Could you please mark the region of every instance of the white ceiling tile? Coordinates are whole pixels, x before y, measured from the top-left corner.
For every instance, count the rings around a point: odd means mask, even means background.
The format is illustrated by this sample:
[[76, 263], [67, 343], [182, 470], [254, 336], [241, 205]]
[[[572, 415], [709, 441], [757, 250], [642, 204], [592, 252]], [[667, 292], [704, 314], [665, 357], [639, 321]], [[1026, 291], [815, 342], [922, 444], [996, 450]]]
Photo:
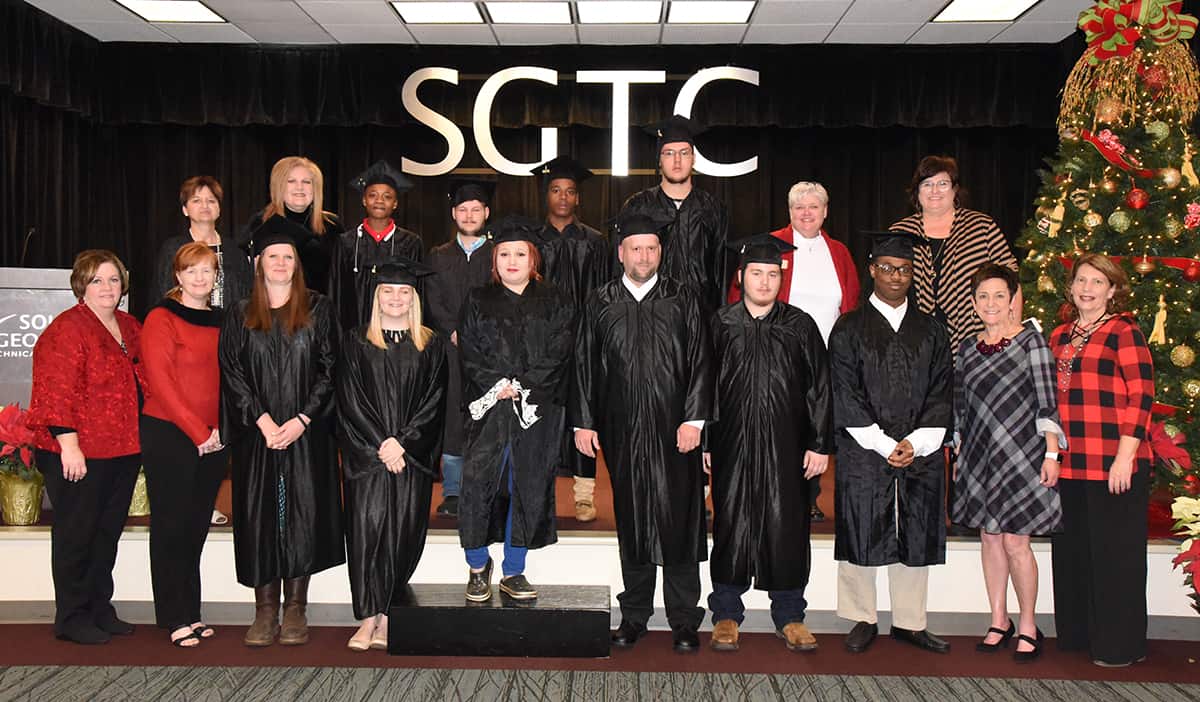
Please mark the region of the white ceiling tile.
[[341, 44], [414, 44], [414, 39], [402, 23], [397, 23], [391, 24], [357, 24], [353, 25], [327, 24], [323, 25], [324, 29]]
[[334, 43], [333, 38], [318, 25], [311, 22], [305, 23], [251, 22], [239, 22], [238, 26], [260, 43], [267, 44], [329, 44]]
[[400, 18], [385, 0], [369, 0], [365, 1], [341, 0], [332, 1], [326, 0], [317, 1], [299, 0], [300, 7], [315, 21], [323, 25], [380, 24], [402, 24]]
[[488, 25], [420, 25], [415, 24], [406, 26], [420, 44], [486, 45], [496, 45], [496, 39]]
[[655, 45], [659, 43], [661, 28], [659, 24], [649, 25], [644, 24], [628, 25], [590, 24], [579, 26], [579, 39], [581, 43], [592, 44]]
[[227, 20], [240, 24], [244, 22], [255, 22], [302, 23], [311, 21], [307, 14], [294, 2], [277, 0], [203, 0], [207, 6]]
[[575, 25], [504, 25], [496, 24], [494, 28], [496, 37], [502, 45], [551, 45], [578, 44]]
[[1069, 36], [1077, 30], [1075, 22], [1038, 22], [1023, 20], [1014, 23], [1005, 30], [991, 40], [991, 43], [1056, 43]]
[[740, 24], [666, 24], [663, 30], [662, 43], [683, 44], [735, 44], [740, 43], [748, 25]]
[[831, 24], [789, 24], [760, 25], [756, 23], [751, 26], [743, 42], [745, 44], [793, 44], [822, 43], [835, 25]]
[[1031, 8], [1018, 19], [1022, 21], [1049, 22], [1069, 22], [1075, 25], [1079, 15], [1082, 11], [1095, 4], [1094, 0], [1043, 0]]
[[110, 42], [155, 42], [176, 43], [175, 39], [159, 30], [152, 25], [143, 21], [139, 20], [135, 22], [103, 22], [81, 21], [72, 22], [73, 26], [101, 41]]
[[760, 2], [752, 17], [752, 24], [817, 24], [836, 23], [851, 4], [852, 0], [767, 0]]
[[908, 38], [918, 31], [923, 25], [918, 23], [888, 24], [858, 24], [842, 22], [837, 25], [826, 39], [824, 43], [863, 44], [904, 44]]
[[947, 4], [949, 0], [856, 0], [842, 19], [844, 23], [880, 24], [889, 23], [926, 23]]
[[155, 23], [153, 25], [181, 42], [190, 43], [256, 43], [254, 38], [250, 36], [234, 25], [228, 24], [198, 23]]
[[971, 44], [986, 43], [1002, 31], [1010, 26], [1010, 22], [955, 22], [951, 23], [927, 23], [907, 41], [911, 44]]
[[139, 19], [135, 14], [114, 2], [98, 2], [94, 0], [25, 0], [31, 5], [63, 21], [74, 24], [74, 21], [91, 21], [132, 22]]

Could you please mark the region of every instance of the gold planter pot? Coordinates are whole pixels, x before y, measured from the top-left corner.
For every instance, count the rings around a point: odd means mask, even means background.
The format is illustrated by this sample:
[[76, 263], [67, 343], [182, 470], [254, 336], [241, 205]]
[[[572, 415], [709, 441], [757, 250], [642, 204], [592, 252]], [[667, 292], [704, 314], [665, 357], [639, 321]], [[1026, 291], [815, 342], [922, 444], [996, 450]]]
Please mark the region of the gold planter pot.
[[44, 481], [41, 473], [34, 473], [34, 480], [24, 480], [17, 476], [9, 473], [0, 473], [0, 509], [4, 523], [14, 526], [28, 526], [38, 523], [40, 516]]
[[140, 469], [137, 477], [128, 512], [128, 516], [139, 517], [150, 515], [150, 507], [147, 490], [144, 470]]

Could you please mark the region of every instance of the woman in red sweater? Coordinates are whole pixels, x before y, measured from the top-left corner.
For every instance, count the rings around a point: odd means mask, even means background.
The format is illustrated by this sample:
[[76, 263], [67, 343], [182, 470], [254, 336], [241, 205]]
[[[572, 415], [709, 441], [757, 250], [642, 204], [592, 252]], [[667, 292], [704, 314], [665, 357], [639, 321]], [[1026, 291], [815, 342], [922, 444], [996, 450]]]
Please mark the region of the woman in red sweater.
[[141, 326], [134, 317], [116, 309], [129, 287], [128, 272], [114, 253], [103, 250], [87, 250], [76, 256], [69, 282], [79, 304], [60, 313], [41, 335], [33, 351], [32, 398], [28, 425], [35, 433], [35, 463], [42, 475], [54, 509], [51, 559], [56, 605], [54, 632], [58, 638], [85, 644], [108, 643], [111, 634], [133, 634], [134, 626], [119, 619], [111, 603], [113, 592], [112, 570], [141, 460], [137, 424], [142, 395], [139, 356]]
[[169, 629], [171, 643], [181, 647], [192, 647], [215, 632], [202, 622], [199, 563], [216, 495], [226, 470], [226, 454], [217, 429], [220, 381], [217, 350], [222, 311], [209, 306], [210, 297], [218, 272], [217, 254], [202, 242], [183, 245], [174, 256], [173, 269], [178, 285], [147, 315], [143, 330], [144, 366], [150, 393], [140, 422], [142, 453], [151, 508], [150, 560], [157, 626]]

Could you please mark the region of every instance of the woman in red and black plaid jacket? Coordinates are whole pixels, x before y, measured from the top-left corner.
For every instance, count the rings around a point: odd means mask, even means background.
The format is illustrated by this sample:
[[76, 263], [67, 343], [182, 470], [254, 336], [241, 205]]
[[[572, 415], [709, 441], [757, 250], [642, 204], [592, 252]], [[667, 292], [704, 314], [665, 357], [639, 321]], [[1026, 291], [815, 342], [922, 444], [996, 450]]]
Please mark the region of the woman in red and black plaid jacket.
[[1146, 563], [1148, 484], [1152, 456], [1146, 438], [1154, 395], [1152, 359], [1145, 340], [1133, 317], [1125, 312], [1131, 293], [1125, 271], [1101, 254], [1085, 254], [1076, 261], [1068, 297], [1075, 310], [1075, 319], [1056, 328], [1049, 341], [1056, 359], [1059, 410], [1069, 445], [1061, 464], [1060, 485], [1064, 530], [1053, 537], [1052, 560], [1058, 645], [1061, 650], [1088, 650], [1094, 663], [1103, 666], [1122, 666], [1143, 660], [1146, 654]]

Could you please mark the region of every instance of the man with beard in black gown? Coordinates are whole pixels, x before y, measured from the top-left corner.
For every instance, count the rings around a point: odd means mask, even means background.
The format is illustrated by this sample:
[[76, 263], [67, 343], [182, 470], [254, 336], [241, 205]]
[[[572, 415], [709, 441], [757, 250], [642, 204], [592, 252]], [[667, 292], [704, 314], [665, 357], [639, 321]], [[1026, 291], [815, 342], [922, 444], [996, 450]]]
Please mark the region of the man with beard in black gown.
[[447, 339], [446, 349], [449, 374], [447, 389], [445, 429], [442, 460], [442, 486], [443, 500], [437, 509], [437, 515], [457, 518], [463, 468], [464, 412], [462, 401], [462, 379], [457, 332], [462, 305], [470, 290], [488, 284], [491, 279], [493, 245], [485, 229], [490, 212], [489, 204], [495, 188], [495, 182], [458, 180], [451, 183], [450, 197], [451, 215], [456, 227], [455, 235], [447, 242], [430, 250], [427, 265], [436, 273], [426, 278], [423, 292], [430, 324], [438, 334]]
[[611, 480], [624, 590], [618, 597], [623, 621], [611, 639], [615, 646], [632, 646], [645, 632], [652, 611], [657, 566], [663, 567], [664, 601], [676, 651], [689, 652], [699, 649], [697, 630], [701, 621], [699, 563], [706, 558], [703, 491], [705, 481], [699, 444], [704, 422], [714, 419], [712, 355], [706, 317], [695, 293], [688, 287], [658, 272], [663, 231], [672, 220], [630, 209], [618, 217], [619, 258], [626, 274], [593, 290], [583, 308], [575, 352], [575, 385], [569, 414], [578, 450], [591, 458], [602, 446]]
[[928, 566], [945, 562], [944, 460], [942, 445], [951, 420], [953, 369], [947, 332], [942, 323], [915, 308], [907, 298], [913, 274], [913, 238], [902, 231], [876, 235], [869, 270], [875, 288], [866, 305], [842, 316], [832, 330], [829, 347], [834, 392], [837, 457], [835, 480], [835, 557], [838, 562], [838, 616], [857, 622], [844, 643], [849, 652], [864, 652], [877, 636], [876, 567], [887, 566], [893, 616], [892, 637], [934, 652], [947, 653], [950, 644], [926, 630]]
[[695, 137], [704, 130], [688, 118], [675, 115], [648, 130], [656, 136], [656, 146], [661, 179], [660, 184], [635, 194], [626, 201], [625, 208], [675, 220], [666, 231], [663, 246], [661, 270], [664, 275], [691, 288], [699, 297], [706, 318], [725, 303], [725, 246], [728, 234], [728, 216], [724, 205], [711, 194], [693, 186], [694, 149]]
[[766, 233], [735, 243], [742, 259], [737, 280], [743, 291], [742, 299], [718, 310], [712, 322], [716, 367], [717, 422], [710, 426], [706, 441], [712, 452], [704, 455], [713, 478], [714, 544], [710, 562], [713, 591], [709, 598], [714, 627], [709, 645], [716, 651], [738, 650], [738, 627], [745, 617], [742, 596], [752, 585], [769, 593], [775, 630], [790, 651], [815, 651], [818, 642], [804, 624], [806, 604], [804, 596], [810, 573], [810, 511], [796, 507], [808, 504], [809, 479], [825, 472], [832, 449], [832, 401], [826, 349], [816, 322], [801, 309], [775, 300], [782, 281], [783, 253], [795, 247]]
[[[546, 222], [534, 239], [542, 260], [540, 273], [570, 298], [577, 310], [592, 290], [612, 278], [611, 256], [607, 238], [599, 231], [579, 221], [577, 213], [581, 200], [579, 186], [594, 174], [568, 156], [560, 156], [533, 169], [532, 173], [540, 179], [547, 206]], [[559, 464], [574, 476], [575, 518], [581, 522], [595, 521], [594, 491], [596, 471], [595, 459], [587, 457], [575, 450], [572, 430], [568, 428], [564, 435], [562, 454]]]
[[411, 181], [385, 161], [380, 160], [350, 181], [350, 187], [361, 194], [366, 216], [358, 226], [339, 234], [333, 248], [328, 292], [334, 304], [342, 330], [351, 330], [369, 322], [376, 282], [371, 272], [375, 266], [398, 257], [417, 262], [422, 261], [424, 245], [419, 235], [398, 226], [392, 218], [398, 203], [398, 196], [412, 187]]

